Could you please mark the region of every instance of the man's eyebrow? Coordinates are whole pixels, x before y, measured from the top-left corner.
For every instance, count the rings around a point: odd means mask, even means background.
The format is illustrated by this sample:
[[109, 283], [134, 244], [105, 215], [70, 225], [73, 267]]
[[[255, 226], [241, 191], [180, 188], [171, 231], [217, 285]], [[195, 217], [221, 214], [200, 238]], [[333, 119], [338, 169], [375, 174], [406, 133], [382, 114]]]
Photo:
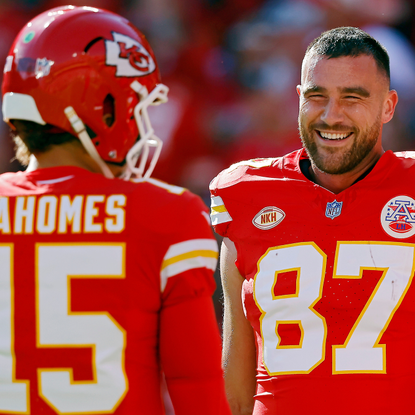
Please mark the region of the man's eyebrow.
[[326, 88], [324, 88], [320, 86], [315, 85], [311, 85], [306, 88], [305, 89], [303, 93], [305, 95], [307, 95], [311, 93], [326, 92]]
[[344, 94], [355, 94], [366, 98], [370, 96], [370, 92], [364, 88], [362, 87], [350, 87], [346, 88], [340, 88], [340, 92]]

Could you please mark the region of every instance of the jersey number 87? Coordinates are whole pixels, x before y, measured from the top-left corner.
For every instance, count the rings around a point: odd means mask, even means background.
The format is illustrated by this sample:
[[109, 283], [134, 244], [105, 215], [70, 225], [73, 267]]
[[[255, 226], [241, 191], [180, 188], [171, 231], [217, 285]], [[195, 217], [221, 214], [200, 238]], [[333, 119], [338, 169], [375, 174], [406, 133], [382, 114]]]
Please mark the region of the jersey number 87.
[[[263, 340], [263, 354], [264, 366], [270, 375], [309, 373], [325, 360], [327, 329], [326, 321], [313, 307], [321, 299], [326, 268], [326, 255], [314, 242], [309, 242], [269, 248], [258, 262], [258, 271], [254, 279], [254, 299], [262, 314], [260, 318], [261, 335]], [[362, 278], [363, 270], [375, 270], [382, 271], [382, 275], [366, 304], [350, 331], [344, 344], [333, 346], [332, 354], [333, 358], [332, 373], [386, 373], [386, 346], [379, 343], [393, 316], [400, 305], [411, 283], [414, 273], [414, 244], [371, 242], [338, 242], [334, 262], [333, 278], [354, 279]], [[274, 288], [279, 272], [297, 271], [297, 289], [294, 295], [274, 296]], [[299, 345], [293, 346], [280, 345], [281, 340], [278, 334], [278, 325], [287, 324], [298, 324], [301, 332], [301, 340]]]

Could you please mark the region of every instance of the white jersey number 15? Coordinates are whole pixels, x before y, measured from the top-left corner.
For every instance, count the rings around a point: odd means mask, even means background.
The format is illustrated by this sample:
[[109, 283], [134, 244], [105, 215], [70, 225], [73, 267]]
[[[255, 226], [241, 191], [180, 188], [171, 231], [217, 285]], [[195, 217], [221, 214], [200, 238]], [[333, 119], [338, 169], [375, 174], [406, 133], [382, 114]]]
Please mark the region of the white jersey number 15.
[[[74, 381], [72, 368], [38, 368], [39, 395], [58, 413], [112, 413], [124, 397], [128, 389], [128, 384], [124, 366], [124, 356], [126, 340], [125, 331], [108, 312], [72, 312], [70, 298], [70, 278], [125, 278], [125, 246], [121, 244], [40, 244], [36, 245], [36, 323], [37, 347], [92, 348], [92, 365], [93, 380], [85, 381]], [[21, 413], [30, 413], [29, 388], [29, 380], [17, 380], [15, 376], [16, 358], [14, 348], [14, 295], [13, 244], [0, 244], [0, 412]]]

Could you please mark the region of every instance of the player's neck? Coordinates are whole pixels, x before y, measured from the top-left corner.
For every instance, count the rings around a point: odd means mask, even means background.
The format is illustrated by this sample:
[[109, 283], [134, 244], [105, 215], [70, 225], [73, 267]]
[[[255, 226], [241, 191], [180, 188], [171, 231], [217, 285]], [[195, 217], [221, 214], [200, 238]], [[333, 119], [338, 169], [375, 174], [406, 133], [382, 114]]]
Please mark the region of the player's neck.
[[39, 169], [63, 166], [74, 166], [82, 168], [92, 172], [102, 174], [101, 170], [97, 163], [92, 159], [79, 142], [75, 141], [52, 146], [46, 151], [42, 152], [38, 152], [32, 155], [27, 171], [31, 171]]
[[372, 169], [384, 152], [383, 148], [380, 152], [373, 153], [369, 158], [369, 156], [359, 164], [356, 168], [349, 172], [342, 174], [329, 174], [319, 170], [312, 162], [309, 170], [310, 174], [314, 182], [324, 188], [336, 194], [340, 193], [348, 188], [361, 178], [365, 176]]

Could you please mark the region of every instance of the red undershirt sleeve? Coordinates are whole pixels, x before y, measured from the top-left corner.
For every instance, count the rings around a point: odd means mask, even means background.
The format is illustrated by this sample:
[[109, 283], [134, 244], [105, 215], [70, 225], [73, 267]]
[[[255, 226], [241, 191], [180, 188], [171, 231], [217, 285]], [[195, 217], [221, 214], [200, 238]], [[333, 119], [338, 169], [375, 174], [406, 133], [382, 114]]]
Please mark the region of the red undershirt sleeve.
[[176, 415], [210, 415], [230, 414], [225, 396], [222, 370], [221, 365], [221, 343], [213, 306], [210, 296], [205, 295], [183, 302], [177, 303], [162, 310], [160, 322], [160, 356], [162, 368], [165, 374], [167, 385], [175, 410]]

